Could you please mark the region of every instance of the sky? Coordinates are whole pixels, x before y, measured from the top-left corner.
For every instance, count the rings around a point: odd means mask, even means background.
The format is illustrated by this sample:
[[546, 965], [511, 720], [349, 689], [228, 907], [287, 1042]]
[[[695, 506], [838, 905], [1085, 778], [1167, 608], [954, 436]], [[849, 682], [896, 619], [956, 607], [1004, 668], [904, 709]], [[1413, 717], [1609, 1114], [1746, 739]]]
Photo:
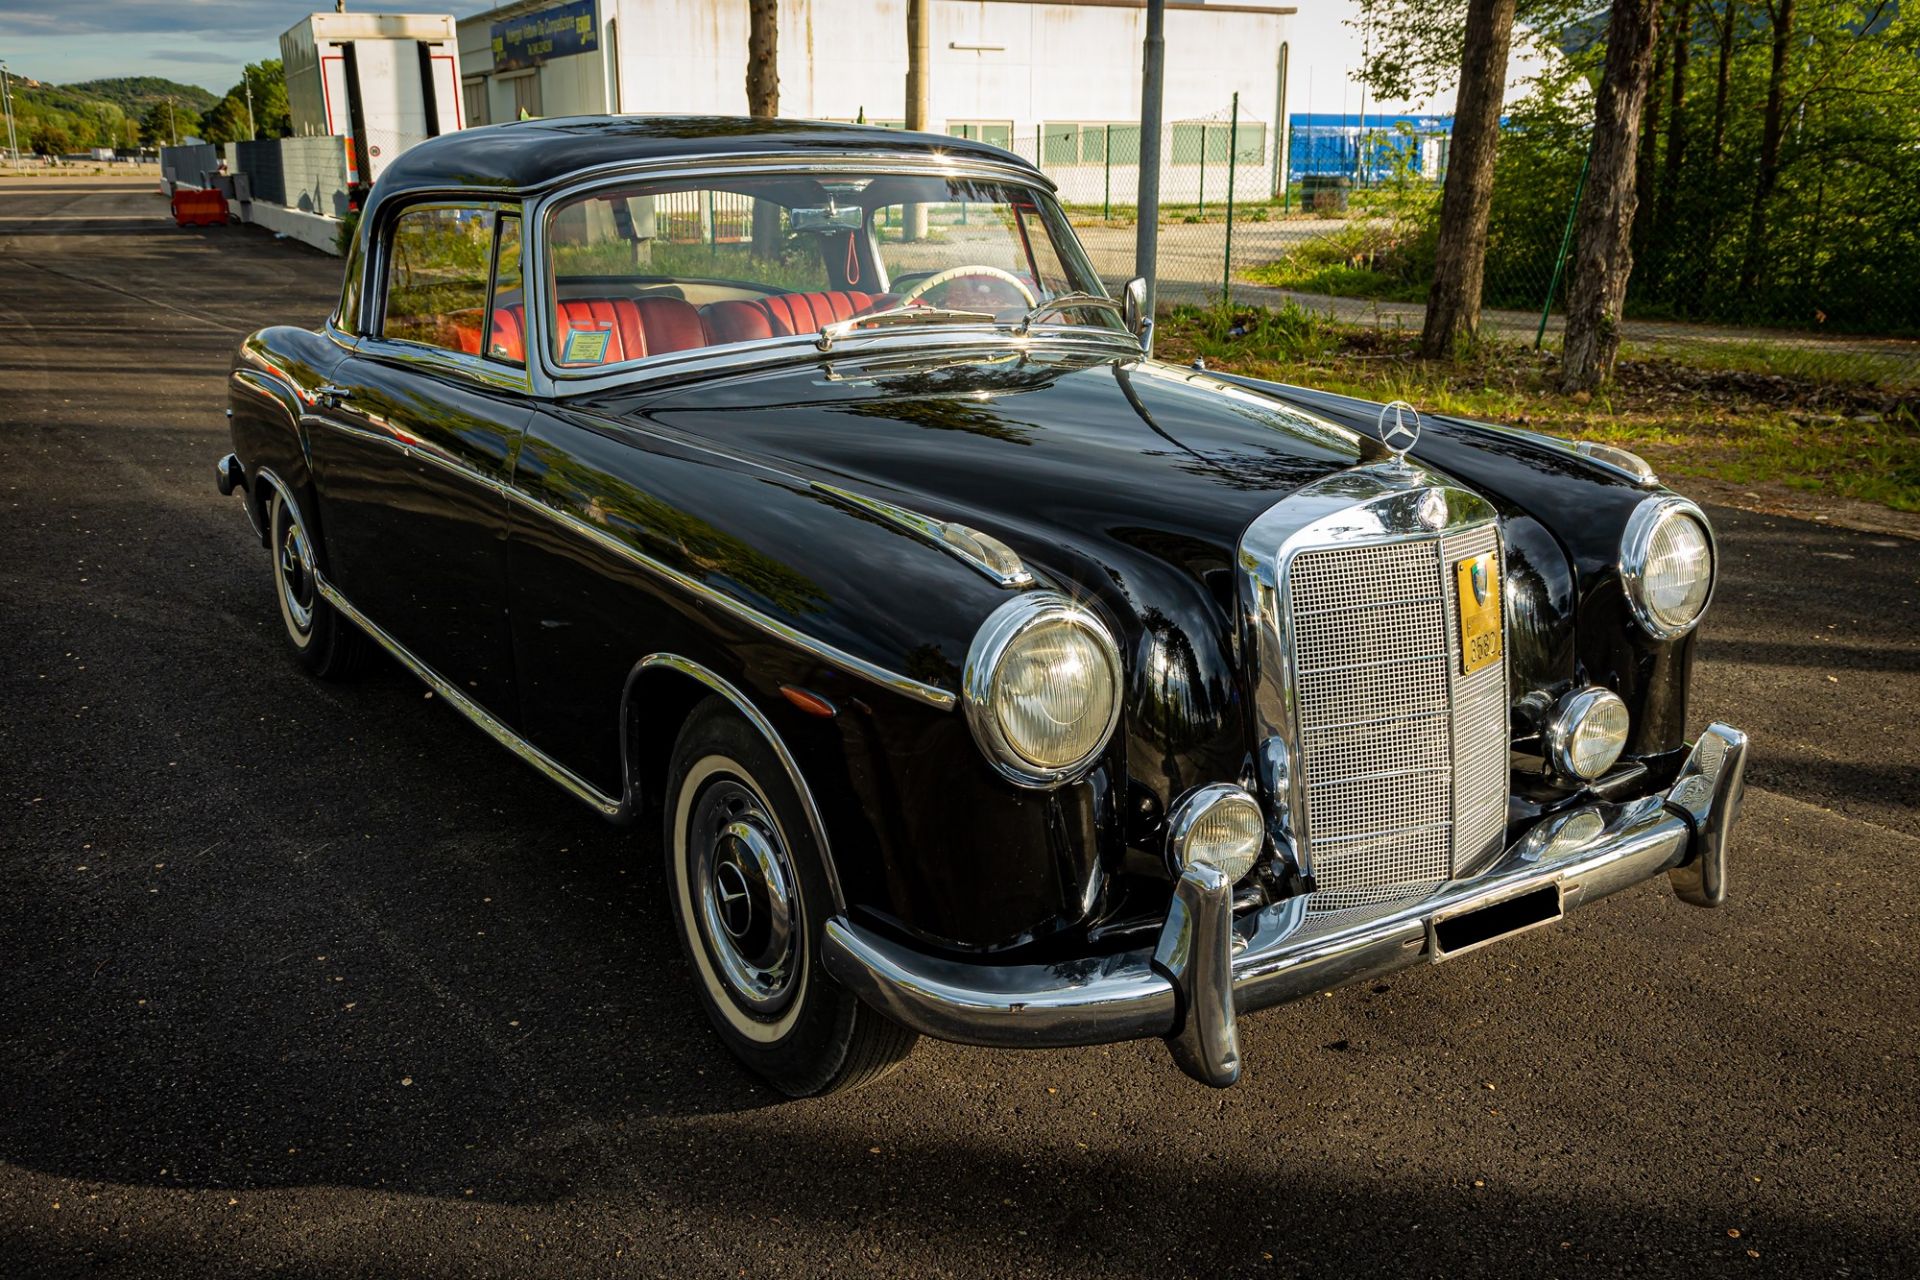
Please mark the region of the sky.
[[[121, 76], [156, 75], [201, 86], [218, 95], [239, 81], [245, 64], [279, 56], [278, 36], [310, 12], [332, 10], [331, 0], [115, 0], [0, 0], [0, 56], [10, 71], [55, 84]], [[386, 5], [352, 0], [350, 10], [374, 12], [450, 12], [459, 18], [497, 6], [503, 0], [440, 0], [436, 3]]]

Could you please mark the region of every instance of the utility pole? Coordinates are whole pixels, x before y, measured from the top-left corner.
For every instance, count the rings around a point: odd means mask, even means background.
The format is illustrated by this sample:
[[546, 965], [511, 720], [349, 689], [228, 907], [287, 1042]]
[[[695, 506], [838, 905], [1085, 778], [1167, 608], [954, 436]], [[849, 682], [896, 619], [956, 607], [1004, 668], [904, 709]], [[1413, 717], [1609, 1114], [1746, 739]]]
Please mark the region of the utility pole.
[[173, 146], [177, 147], [179, 143], [177, 128], [177, 122], [174, 112], [173, 98], [170, 94], [166, 99], [168, 108], [169, 130]]
[[1143, 94], [1140, 124], [1135, 273], [1145, 279], [1145, 315], [1153, 317], [1156, 301], [1157, 239], [1158, 223], [1164, 63], [1164, 0], [1147, 0], [1147, 22], [1143, 53]]
[[9, 161], [17, 163], [18, 159], [17, 139], [15, 129], [14, 116], [11, 105], [10, 82], [8, 77], [4, 60], [0, 60], [0, 105], [4, 105], [7, 127], [8, 149]]
[[249, 141], [257, 140], [257, 131], [254, 115], [250, 76], [243, 69], [243, 83], [247, 108], [249, 127]]
[[[907, 22], [908, 66], [906, 81], [905, 128], [910, 131], [923, 131], [927, 128], [928, 74], [930, 31], [929, 0], [908, 0]], [[927, 233], [926, 206], [915, 204], [904, 208], [902, 237], [909, 241], [924, 239]]]

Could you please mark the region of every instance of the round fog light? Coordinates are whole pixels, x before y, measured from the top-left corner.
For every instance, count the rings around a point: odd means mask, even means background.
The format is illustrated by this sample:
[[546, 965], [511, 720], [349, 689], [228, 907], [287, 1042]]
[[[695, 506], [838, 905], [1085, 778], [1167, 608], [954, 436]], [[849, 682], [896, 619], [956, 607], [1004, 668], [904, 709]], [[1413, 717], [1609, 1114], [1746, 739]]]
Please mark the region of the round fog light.
[[1545, 734], [1549, 759], [1554, 769], [1564, 776], [1586, 780], [1598, 779], [1612, 767], [1625, 748], [1629, 727], [1629, 714], [1623, 701], [1609, 690], [1591, 686], [1564, 698]]
[[1238, 881], [1252, 869], [1264, 845], [1265, 833], [1264, 817], [1257, 801], [1242, 788], [1226, 784], [1211, 784], [1196, 791], [1177, 807], [1170, 829], [1169, 853], [1176, 874], [1195, 863], [1216, 868], [1231, 881]]

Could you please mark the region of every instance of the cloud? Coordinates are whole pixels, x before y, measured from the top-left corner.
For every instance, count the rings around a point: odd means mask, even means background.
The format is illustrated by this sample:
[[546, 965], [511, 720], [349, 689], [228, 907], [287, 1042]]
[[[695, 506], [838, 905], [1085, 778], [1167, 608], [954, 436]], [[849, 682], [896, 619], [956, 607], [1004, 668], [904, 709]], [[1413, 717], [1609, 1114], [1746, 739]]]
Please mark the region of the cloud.
[[[100, 34], [184, 35], [209, 34], [225, 42], [253, 38], [271, 40], [323, 5], [313, 0], [66, 0], [61, 5], [0, 11], [0, 35], [42, 37]], [[461, 16], [481, 11], [490, 5], [470, 2], [446, 6]]]
[[233, 55], [229, 51], [203, 49], [191, 50], [159, 48], [151, 51], [150, 56], [156, 59], [175, 63], [196, 64], [229, 65], [233, 60]]

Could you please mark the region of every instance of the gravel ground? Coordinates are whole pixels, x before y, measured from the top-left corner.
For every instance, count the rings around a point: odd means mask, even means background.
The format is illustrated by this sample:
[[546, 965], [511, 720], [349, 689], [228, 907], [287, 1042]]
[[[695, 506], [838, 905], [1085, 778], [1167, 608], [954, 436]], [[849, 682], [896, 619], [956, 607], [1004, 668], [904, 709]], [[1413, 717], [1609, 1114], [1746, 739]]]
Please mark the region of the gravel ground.
[[0, 1266], [6, 1275], [671, 1276], [1911, 1275], [1920, 1270], [1916, 1063], [1920, 739], [1920, 549], [1915, 543], [1715, 508], [1727, 570], [1703, 646], [1695, 709], [1752, 731], [1756, 753], [1729, 908], [1698, 912], [1651, 884], [1475, 957], [1252, 1017], [1241, 1029], [1249, 1078], [1223, 1094], [1188, 1083], [1153, 1043], [1024, 1056], [924, 1043], [903, 1071], [849, 1098], [783, 1103], [732, 1066], [697, 1014], [665, 916], [655, 848], [597, 821], [389, 668], [344, 688], [306, 682], [280, 652], [266, 560], [235, 502], [214, 494], [227, 352], [253, 326], [316, 320], [332, 304], [338, 264], [250, 229], [177, 230], [147, 185], [51, 178], [0, 187], [0, 865], [17, 891], [0, 924], [8, 1007], [0, 1025]]

